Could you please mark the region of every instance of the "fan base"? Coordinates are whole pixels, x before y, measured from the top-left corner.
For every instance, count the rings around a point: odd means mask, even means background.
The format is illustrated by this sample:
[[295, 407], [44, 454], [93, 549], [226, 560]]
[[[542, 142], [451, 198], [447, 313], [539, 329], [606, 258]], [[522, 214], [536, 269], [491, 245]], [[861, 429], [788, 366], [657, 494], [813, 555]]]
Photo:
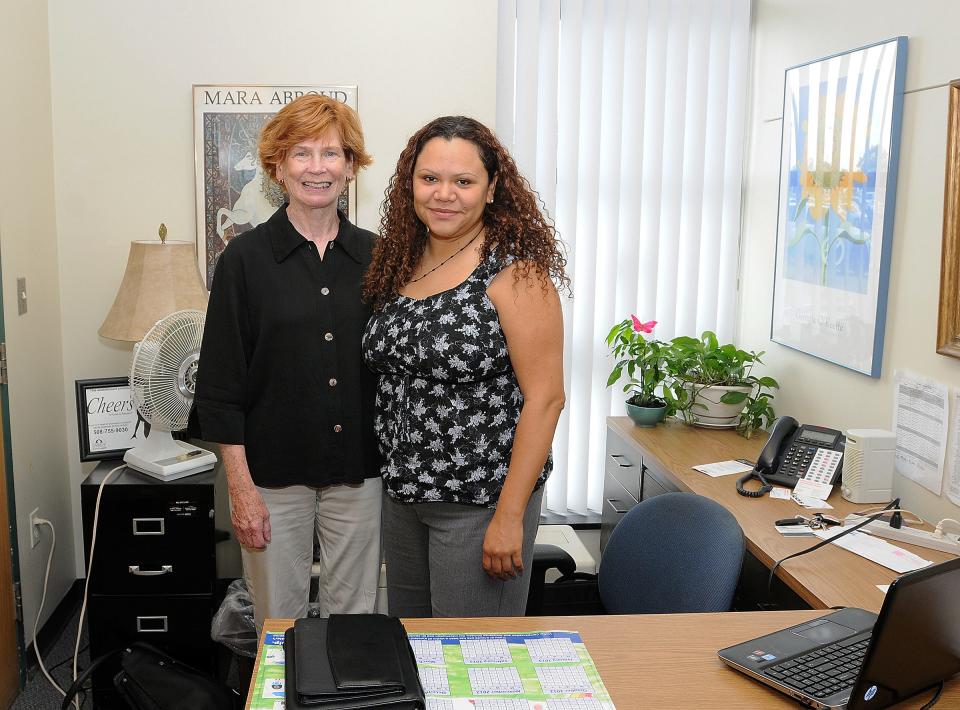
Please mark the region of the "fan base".
[[172, 443], [182, 450], [182, 453], [157, 460], [140, 456], [140, 450], [146, 447], [138, 447], [125, 451], [124, 462], [136, 470], [161, 480], [174, 480], [205, 471], [213, 469], [217, 462], [216, 456], [211, 452], [183, 441], [170, 439]]

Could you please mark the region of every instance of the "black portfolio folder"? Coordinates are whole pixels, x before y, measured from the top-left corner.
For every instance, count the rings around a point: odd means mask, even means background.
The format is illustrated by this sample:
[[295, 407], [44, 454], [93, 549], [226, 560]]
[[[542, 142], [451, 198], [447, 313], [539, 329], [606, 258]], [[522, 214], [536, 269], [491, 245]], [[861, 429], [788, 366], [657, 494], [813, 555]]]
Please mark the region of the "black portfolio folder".
[[414, 656], [405, 631], [397, 618], [377, 614], [333, 615], [328, 619], [312, 618], [298, 619], [285, 636], [285, 697], [287, 710], [358, 710], [362, 708], [380, 708], [386, 710], [413, 710], [426, 707]]

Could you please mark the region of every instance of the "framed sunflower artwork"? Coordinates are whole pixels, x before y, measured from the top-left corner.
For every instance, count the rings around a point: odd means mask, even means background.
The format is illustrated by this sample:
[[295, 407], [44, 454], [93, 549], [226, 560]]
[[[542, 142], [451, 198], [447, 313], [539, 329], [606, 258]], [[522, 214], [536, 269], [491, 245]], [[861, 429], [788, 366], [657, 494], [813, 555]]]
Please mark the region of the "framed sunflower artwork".
[[771, 340], [873, 377], [880, 377], [893, 230], [896, 183], [907, 52], [907, 37], [898, 37], [786, 69], [785, 75], [780, 166], [779, 204]]

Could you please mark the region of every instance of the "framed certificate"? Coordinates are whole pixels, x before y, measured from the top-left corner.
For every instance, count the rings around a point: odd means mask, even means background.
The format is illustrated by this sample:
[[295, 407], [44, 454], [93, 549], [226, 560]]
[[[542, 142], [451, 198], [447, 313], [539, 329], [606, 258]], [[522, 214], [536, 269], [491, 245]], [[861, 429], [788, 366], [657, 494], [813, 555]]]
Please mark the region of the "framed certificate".
[[123, 457], [125, 451], [144, 442], [146, 435], [146, 422], [140, 416], [132, 400], [129, 382], [126, 377], [79, 380], [75, 381], [80, 457], [81, 462]]

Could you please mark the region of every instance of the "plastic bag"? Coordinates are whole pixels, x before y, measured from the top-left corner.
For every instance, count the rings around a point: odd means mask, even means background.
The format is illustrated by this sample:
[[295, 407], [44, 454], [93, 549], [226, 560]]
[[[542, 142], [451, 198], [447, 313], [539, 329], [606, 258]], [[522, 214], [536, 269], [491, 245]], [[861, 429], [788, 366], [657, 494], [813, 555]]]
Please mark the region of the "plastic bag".
[[243, 579], [237, 579], [229, 584], [223, 601], [213, 618], [211, 626], [211, 636], [213, 640], [224, 645], [237, 654], [252, 658], [257, 654], [258, 636], [255, 624], [253, 604]]

